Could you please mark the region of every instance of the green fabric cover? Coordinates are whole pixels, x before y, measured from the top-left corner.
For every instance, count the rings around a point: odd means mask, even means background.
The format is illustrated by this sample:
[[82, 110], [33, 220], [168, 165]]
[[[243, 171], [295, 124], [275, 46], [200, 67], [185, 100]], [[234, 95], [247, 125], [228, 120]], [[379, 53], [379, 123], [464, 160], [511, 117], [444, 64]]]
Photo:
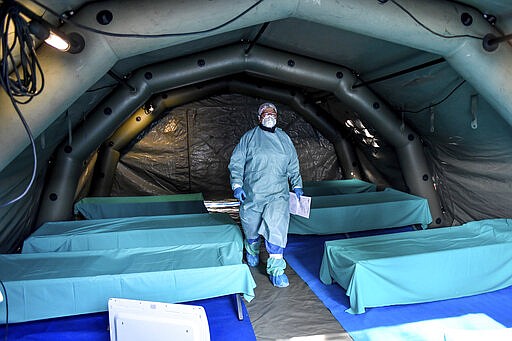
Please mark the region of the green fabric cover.
[[335, 281], [345, 288], [350, 300], [350, 307], [346, 312], [358, 314], [366, 312], [364, 308], [435, 301], [484, 293], [504, 288], [512, 284], [512, 219], [492, 219], [472, 222], [460, 226], [340, 240], [326, 242], [320, 272], [320, 278], [323, 283], [330, 284]]
[[404, 226], [414, 224], [421, 224], [424, 229], [432, 220], [428, 204], [426, 199], [388, 188], [384, 191], [317, 197], [312, 198], [310, 215], [309, 219], [295, 215], [291, 215], [289, 233], [300, 234], [333, 234]]
[[[180, 246], [149, 248], [91, 251], [62, 252], [0, 255], [0, 275], [8, 293], [10, 323], [97, 312], [107, 311], [107, 302], [110, 297], [161, 301], [173, 303], [190, 301], [237, 293], [243, 293], [248, 301], [254, 297], [255, 284], [247, 266], [241, 263], [241, 251], [236, 243], [227, 242], [223, 244]], [[5, 304], [0, 304], [0, 316], [5, 316]]]
[[316, 196], [332, 195], [345, 194], [352, 194], [366, 192], [376, 192], [376, 185], [371, 183], [356, 179], [349, 179], [347, 180], [334, 180], [312, 181], [308, 181], [304, 182], [304, 195], [313, 197]]
[[23, 243], [22, 253], [41, 252], [103, 250], [118, 248], [130, 248], [164, 246], [193, 245], [199, 246], [221, 244], [227, 242], [234, 243], [240, 252], [240, 261], [242, 257], [243, 243], [242, 235], [239, 228], [227, 213], [213, 213], [211, 214], [191, 214], [168, 216], [140, 217], [105, 219], [45, 223], [28, 238]]
[[74, 214], [80, 214], [87, 219], [96, 219], [143, 216], [166, 215], [197, 213], [206, 213], [208, 212], [204, 204], [204, 199], [202, 193], [195, 193], [191, 194], [168, 195], [160, 196], [147, 196], [125, 197], [93, 197], [81, 199], [74, 206]]

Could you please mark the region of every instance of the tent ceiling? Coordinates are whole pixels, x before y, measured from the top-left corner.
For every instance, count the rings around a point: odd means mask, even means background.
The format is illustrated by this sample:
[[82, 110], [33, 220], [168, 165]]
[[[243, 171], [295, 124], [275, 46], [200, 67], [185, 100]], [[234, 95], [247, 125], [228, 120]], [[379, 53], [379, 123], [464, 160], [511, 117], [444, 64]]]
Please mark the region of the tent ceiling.
[[[370, 80], [440, 58], [438, 55], [395, 43], [317, 23], [294, 18], [288, 18], [270, 22], [258, 38], [257, 44], [326, 62], [345, 66], [351, 69], [364, 80]], [[373, 84], [371, 88], [388, 101], [395, 108], [421, 108], [434, 99], [441, 98], [458, 84], [459, 77], [457, 72], [446, 62], [409, 75]], [[112, 69], [115, 74], [128, 77], [131, 72], [143, 66], [177, 58], [231, 44], [254, 41], [263, 25], [257, 25], [222, 33], [197, 40], [187, 41], [177, 45], [132, 56], [118, 61]], [[497, 27], [505, 32], [512, 13], [512, 6], [507, 0], [487, 1], [466, 0], [457, 2], [477, 8], [483, 13], [497, 16]], [[92, 88], [113, 83], [112, 76], [106, 75]], [[60, 2], [55, 0], [54, 5], [59, 7]], [[80, 106], [84, 111], [82, 99]], [[93, 95], [85, 93], [84, 97]], [[94, 108], [92, 103], [88, 109]], [[308, 88], [306, 83], [303, 88]], [[424, 83], [423, 87], [417, 87]]]
[[[264, 0], [252, 11], [234, 21], [231, 29], [214, 30], [200, 39], [194, 36], [179, 38], [169, 44], [163, 44], [157, 39], [139, 39], [141, 47], [132, 40], [125, 38], [105, 38], [114, 53], [105, 64], [113, 63], [111, 70], [119, 76], [129, 76], [131, 72], [144, 65], [160, 62], [235, 43], [253, 41], [262, 27], [262, 20], [268, 20], [269, 24], [256, 43], [272, 48], [348, 67], [365, 80], [382, 76], [439, 58], [437, 55], [406, 46], [411, 44], [411, 40], [402, 43], [397, 37], [386, 36], [384, 31], [390, 28], [390, 32], [395, 32], [394, 26], [414, 23], [412, 18], [392, 7], [391, 1], [379, 7], [369, 2], [375, 12], [382, 10], [382, 19], [393, 13], [394, 18], [384, 27], [369, 22], [365, 29], [365, 20], [371, 20], [361, 12], [353, 12], [360, 15], [362, 20], [343, 18], [343, 12], [351, 11], [350, 2], [334, 4], [341, 11], [338, 19], [335, 13], [328, 15], [320, 6], [327, 8], [333, 6], [332, 2], [308, 1], [297, 3], [291, 1], [275, 4], [269, 0]], [[207, 15], [197, 25], [211, 28], [227, 19], [218, 13], [222, 2], [209, 2], [207, 7], [199, 0], [195, 6], [187, 2], [173, 2], [173, 6], [165, 6], [166, 13], [158, 13], [157, 3], [129, 1], [122, 4], [128, 8], [124, 13], [132, 18], [118, 25], [121, 20], [116, 21], [116, 30], [124, 29], [123, 33], [134, 33], [143, 28], [147, 32], [169, 33], [170, 25], [165, 25], [154, 18], [166, 18], [179, 23], [170, 32], [180, 31], [180, 24], [191, 28], [187, 15], [198, 15], [203, 12]], [[450, 63], [424, 70], [418, 77], [414, 75], [399, 84], [392, 82], [379, 82], [370, 87], [388, 101], [395, 108], [421, 108], [434, 96], [441, 96], [439, 89], [450, 91], [456, 84], [460, 57], [456, 57], [458, 70], [451, 70]], [[466, 4], [497, 17], [497, 25], [502, 31], [506, 31], [512, 9], [507, 0], [467, 1], [446, 1], [438, 4]], [[79, 14], [88, 13], [87, 18], [94, 18], [103, 2], [45, 0], [44, 4], [61, 13], [72, 10]], [[89, 59], [91, 63], [97, 63], [93, 51], [106, 47], [105, 42], [92, 41], [100, 36], [86, 36], [89, 49], [83, 52], [84, 60]], [[98, 93], [81, 92], [79, 113], [81, 117], [94, 106]], [[75, 91], [75, 100], [66, 95], [67, 100], [47, 108], [48, 118], [55, 122], [57, 113], [66, 106], [73, 112], [73, 101], [77, 100]], [[422, 5], [417, 7], [405, 1], [419, 19], [429, 22], [428, 15], [438, 16], [435, 20], [442, 22], [441, 13], [421, 13]], [[35, 119], [35, 131], [38, 136], [51, 122], [44, 122], [45, 118], [34, 114], [30, 121]], [[91, 88], [95, 88], [114, 83], [110, 75], [101, 78], [94, 76], [97, 81]], [[419, 95], [417, 88], [410, 88], [406, 85], [432, 79], [437, 81], [428, 83]], [[233, 5], [240, 9], [247, 8], [257, 2], [240, 1]], [[481, 19], [473, 18], [479, 22], [478, 34], [490, 31], [491, 27], [483, 28]], [[449, 22], [454, 18], [445, 20], [447, 25], [461, 27], [460, 22]], [[42, 13], [41, 8], [26, 0], [26, 4]], [[47, 11], [43, 16], [52, 22], [56, 20]], [[228, 18], [241, 11], [233, 8]], [[180, 8], [186, 8], [191, 11], [181, 15]], [[53, 102], [57, 99], [54, 93], [47, 97]], [[115, 2], [105, 2], [106, 6], [116, 7]], [[19, 129], [13, 122], [9, 122], [9, 128]], [[325, 18], [315, 16], [318, 9]], [[503, 100], [503, 95], [496, 95], [498, 102]], [[78, 67], [69, 63], [70, 71]], [[26, 143], [21, 137], [14, 142]], [[132, 20], [140, 14], [140, 22]], [[468, 7], [468, 11], [475, 15], [475, 10]], [[435, 39], [427, 32], [426, 39]], [[261, 24], [246, 26], [245, 22]], [[479, 83], [474, 79], [469, 81], [474, 85]], [[263, 17], [259, 11], [269, 12]], [[426, 30], [420, 29], [419, 34], [425, 34]], [[123, 44], [128, 45], [131, 49], [122, 48]], [[252, 15], [262, 18], [253, 20]], [[84, 23], [93, 26], [93, 21]], [[8, 149], [8, 155], [12, 155], [12, 150]], [[76, 90], [84, 90], [76, 85]], [[401, 14], [397, 18], [395, 11]], [[10, 156], [1, 161], [8, 161]]]
[[[347, 66], [362, 75], [370, 77], [388, 71], [392, 72], [398, 69], [410, 67], [439, 57], [422, 51], [351, 32], [323, 25], [294, 18], [270, 22], [257, 41], [258, 44], [299, 55], [335, 64]], [[263, 25], [229, 32], [177, 46], [154, 51], [124, 59], [117, 63], [114, 69], [123, 74], [141, 66], [206, 50], [216, 47], [244, 41], [253, 41]]]
[[[381, 6], [377, 0], [354, 1], [312, 0], [263, 0], [256, 9], [219, 30], [170, 40], [113, 38], [85, 32], [87, 47], [80, 55], [61, 54], [43, 46], [38, 52], [49, 80], [42, 98], [22, 108], [37, 136], [41, 175], [57, 144], [65, 140], [70, 126], [77, 127], [100, 102], [111, 94], [117, 81], [111, 75], [129, 78], [135, 71], [146, 65], [165, 62], [231, 45], [254, 41], [266, 20], [270, 23], [257, 39], [258, 45], [323, 62], [347, 67], [365, 81], [394, 73], [444, 56], [448, 61], [433, 66], [370, 85], [370, 89], [386, 102], [399, 118], [402, 110], [414, 111], [440, 101], [451, 94], [449, 100], [435, 106], [435, 110], [401, 116], [409, 126], [421, 136], [426, 145], [432, 145], [457, 161], [464, 157], [483, 156], [493, 152], [497, 162], [486, 169], [475, 171], [475, 180], [485, 172], [504, 169], [503, 174], [508, 173], [502, 165], [512, 158], [505, 146], [509, 143], [512, 121], [509, 78], [512, 73], [511, 46], [505, 46], [492, 54], [482, 52], [481, 41], [441, 39], [421, 28], [407, 14], [392, 6], [392, 0]], [[216, 26], [257, 1], [253, 0], [128, 1], [41, 0], [59, 14], [73, 9], [85, 24], [98, 26], [94, 19], [99, 8], [110, 5], [129, 19], [116, 21], [115, 30], [126, 33], [165, 33]], [[450, 34], [465, 31], [458, 17], [464, 3], [474, 16], [474, 25], [468, 30], [482, 37], [493, 28], [477, 16], [479, 12], [496, 16], [497, 32], [512, 33], [512, 5], [509, 0], [441, 0], [425, 1], [395, 0], [407, 5], [418, 18]], [[1, 112], [0, 140], [5, 149], [0, 161], [1, 174], [16, 176], [16, 186], [23, 187], [22, 171], [29, 178], [30, 167], [26, 165], [30, 157], [26, 135], [6, 96], [0, 92]], [[490, 208], [477, 215], [470, 212], [478, 203], [462, 208], [461, 221], [481, 216], [490, 217]], [[350, 117], [358, 114], [331, 96], [331, 108]], [[301, 87], [310, 99], [328, 95], [309, 84], [292, 84]], [[29, 0], [19, 0], [55, 24], [56, 19]], [[475, 112], [478, 116], [478, 129], [472, 129], [471, 98], [476, 98]], [[68, 24], [64, 24], [63, 30], [75, 30]], [[159, 5], [170, 13], [159, 13]], [[281, 79], [281, 86], [292, 86]], [[182, 8], [190, 10], [180, 17]], [[450, 176], [460, 170], [455, 167]], [[20, 192], [13, 186], [12, 193]], [[444, 167], [444, 160], [437, 160]]]

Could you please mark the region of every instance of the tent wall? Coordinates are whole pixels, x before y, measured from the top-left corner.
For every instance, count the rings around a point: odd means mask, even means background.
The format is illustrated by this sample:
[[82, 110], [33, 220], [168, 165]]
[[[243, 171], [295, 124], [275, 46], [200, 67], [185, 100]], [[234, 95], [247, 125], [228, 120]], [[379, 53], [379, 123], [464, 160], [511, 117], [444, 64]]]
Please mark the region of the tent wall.
[[388, 106], [366, 88], [353, 89], [356, 79], [349, 71], [340, 66], [324, 63], [258, 46], [246, 54], [240, 46], [231, 46], [139, 69], [130, 80], [131, 84], [137, 91], [121, 87], [93, 110], [88, 121], [76, 131], [73, 145], [63, 145], [58, 153], [55, 169], [46, 187], [39, 213], [38, 224], [48, 221], [65, 220], [71, 218], [72, 202], [70, 191], [75, 189], [80, 170], [79, 164], [104, 141], [113, 130], [148, 99], [151, 95], [174, 87], [239, 73], [243, 71], [260, 76], [296, 84], [307, 84], [311, 87], [331, 92], [341, 100], [358, 111], [380, 131], [385, 139], [396, 148], [399, 160], [411, 193], [428, 198], [434, 225], [439, 226], [446, 223], [438, 197], [435, 192], [419, 139], [417, 135], [398, 121]]
[[[171, 193], [202, 192], [207, 200], [233, 198], [229, 183], [228, 165], [232, 151], [243, 133], [257, 124], [256, 111], [258, 107], [265, 99], [249, 97], [237, 94], [223, 94], [184, 105], [174, 109], [151, 127], [121, 158], [116, 168], [112, 192], [112, 196], [141, 195], [159, 195]], [[324, 137], [316, 131], [297, 113], [288, 106], [274, 101], [280, 113], [278, 125], [289, 134], [298, 152], [301, 172], [304, 179], [342, 179], [342, 174], [333, 145]]]

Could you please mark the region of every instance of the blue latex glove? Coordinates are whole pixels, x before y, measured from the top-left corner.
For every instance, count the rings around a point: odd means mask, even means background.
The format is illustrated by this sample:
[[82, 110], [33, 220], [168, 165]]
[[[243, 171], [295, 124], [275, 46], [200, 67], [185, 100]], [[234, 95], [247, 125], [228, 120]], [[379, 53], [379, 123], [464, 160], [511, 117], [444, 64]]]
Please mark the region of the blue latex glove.
[[294, 188], [293, 190], [295, 193], [299, 201], [300, 201], [300, 198], [304, 193], [302, 188]]
[[246, 195], [244, 191], [241, 187], [239, 187], [234, 190], [234, 197], [240, 201], [242, 203], [244, 203], [245, 198], [246, 200]]

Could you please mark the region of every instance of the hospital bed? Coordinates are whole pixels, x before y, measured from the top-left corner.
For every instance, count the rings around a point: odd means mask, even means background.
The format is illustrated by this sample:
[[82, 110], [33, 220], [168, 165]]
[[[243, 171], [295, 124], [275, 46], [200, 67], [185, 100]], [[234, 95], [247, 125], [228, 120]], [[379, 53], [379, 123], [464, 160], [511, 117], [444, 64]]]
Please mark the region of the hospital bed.
[[[108, 298], [113, 297], [175, 303], [235, 294], [240, 320], [241, 312], [240, 292], [249, 302], [254, 296], [255, 283], [247, 266], [242, 263], [243, 244], [240, 229], [227, 214], [199, 214], [189, 215], [123, 218], [46, 223], [24, 242], [22, 254], [0, 255], [0, 275], [9, 296], [9, 322], [18, 322], [106, 311]], [[5, 305], [0, 305], [0, 316], [5, 316]]]
[[310, 214], [309, 219], [295, 215], [291, 215], [289, 229], [289, 233], [296, 234], [334, 234], [388, 228], [419, 224], [425, 229], [432, 220], [427, 199], [388, 188], [383, 191], [312, 197]]
[[492, 219], [472, 222], [459, 226], [339, 240], [326, 241], [320, 272], [320, 279], [325, 284], [336, 282], [345, 289], [350, 301], [350, 307], [347, 312], [357, 314], [364, 313], [366, 308], [442, 300], [479, 294], [504, 288], [512, 284], [512, 219]]
[[314, 197], [327, 195], [350, 194], [369, 192], [376, 192], [376, 186], [375, 184], [356, 179], [348, 179], [346, 180], [333, 180], [311, 181], [306, 181], [303, 183], [304, 195]]
[[[179, 246], [167, 248], [149, 248], [114, 250], [62, 252], [0, 255], [0, 274], [8, 296], [9, 323], [21, 322], [65, 316], [107, 311], [108, 299], [112, 297], [176, 303], [241, 293], [250, 301], [254, 295], [255, 284], [247, 265], [240, 263], [237, 252], [224, 245], [220, 248], [211, 246], [199, 249]], [[6, 316], [6, 304], [0, 304], [0, 316]]]
[[213, 213], [211, 214], [191, 214], [149, 217], [138, 217], [103, 219], [57, 222], [49, 222], [44, 224], [23, 242], [22, 253], [65, 251], [81, 251], [104, 250], [118, 248], [134, 248], [164, 246], [195, 245], [199, 246], [227, 242], [233, 243], [238, 248], [240, 263], [242, 259], [242, 236], [239, 228], [229, 215], [224, 213]]
[[87, 219], [97, 219], [142, 216], [170, 215], [177, 214], [202, 213], [208, 212], [204, 204], [204, 199], [201, 193], [153, 196], [119, 197], [92, 197], [84, 198], [74, 204], [74, 211], [75, 215], [80, 215]]

